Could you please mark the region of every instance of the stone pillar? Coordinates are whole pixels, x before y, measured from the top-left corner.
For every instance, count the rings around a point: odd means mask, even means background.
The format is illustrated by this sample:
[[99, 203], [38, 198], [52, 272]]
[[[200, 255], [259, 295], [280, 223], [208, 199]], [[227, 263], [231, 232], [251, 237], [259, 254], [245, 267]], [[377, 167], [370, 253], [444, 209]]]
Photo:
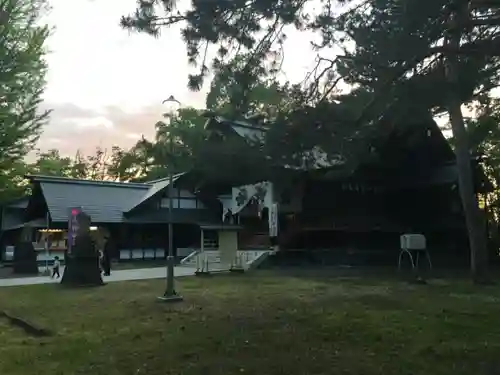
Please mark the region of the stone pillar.
[[87, 214], [80, 212], [75, 219], [78, 221], [78, 230], [73, 248], [70, 255], [60, 284], [71, 286], [96, 286], [103, 285], [99, 263], [99, 257], [95, 243], [90, 233], [91, 218]]
[[34, 248], [32, 241], [33, 228], [26, 226], [22, 229], [19, 240], [16, 245], [14, 250], [13, 263], [13, 272], [17, 274], [25, 274], [36, 275], [38, 274], [37, 253]]

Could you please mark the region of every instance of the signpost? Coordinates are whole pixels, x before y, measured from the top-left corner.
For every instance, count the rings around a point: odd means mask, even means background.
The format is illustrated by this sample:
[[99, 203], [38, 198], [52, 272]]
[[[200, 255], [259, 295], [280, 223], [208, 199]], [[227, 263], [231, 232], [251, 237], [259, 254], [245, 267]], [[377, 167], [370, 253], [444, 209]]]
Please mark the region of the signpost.
[[69, 209], [68, 226], [67, 252], [70, 256], [71, 255], [71, 251], [73, 246], [74, 246], [77, 233], [78, 229], [77, 215], [81, 212], [82, 212], [82, 208], [80, 207], [73, 207]]

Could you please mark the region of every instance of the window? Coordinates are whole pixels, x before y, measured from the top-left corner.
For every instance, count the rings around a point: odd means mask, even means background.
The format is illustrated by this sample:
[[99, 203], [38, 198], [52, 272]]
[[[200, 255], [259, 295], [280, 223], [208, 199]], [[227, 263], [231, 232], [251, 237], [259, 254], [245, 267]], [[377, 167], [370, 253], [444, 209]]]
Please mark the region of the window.
[[188, 198], [195, 199], [196, 197], [195, 195], [190, 192], [186, 190], [182, 190], [178, 191], [178, 196], [182, 198]]
[[[205, 208], [205, 207], [200, 201], [195, 198], [175, 198], [172, 200], [173, 204], [173, 208], [190, 209], [196, 209]], [[160, 202], [160, 208], [168, 208], [169, 206], [169, 198], [163, 198]]]
[[179, 198], [178, 201], [179, 208], [189, 209], [193, 209], [197, 208], [197, 201], [196, 199], [188, 198]]
[[[169, 206], [169, 199], [167, 198], [162, 198], [160, 202], [160, 208], [168, 208]], [[175, 208], [175, 199], [173, 200], [174, 206]]]

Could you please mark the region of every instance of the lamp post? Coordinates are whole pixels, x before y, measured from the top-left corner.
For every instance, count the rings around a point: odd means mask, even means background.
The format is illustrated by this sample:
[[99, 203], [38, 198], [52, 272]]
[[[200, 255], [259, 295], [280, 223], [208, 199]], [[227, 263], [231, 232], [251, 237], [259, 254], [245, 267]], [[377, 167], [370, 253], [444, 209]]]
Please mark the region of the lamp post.
[[[166, 288], [164, 295], [157, 298], [160, 300], [166, 302], [175, 302], [182, 301], [183, 297], [177, 294], [175, 290], [175, 286], [174, 273], [175, 263], [173, 247], [173, 199], [174, 191], [173, 182], [174, 184], [172, 167], [173, 155], [173, 136], [170, 128], [169, 135], [169, 151], [171, 156], [169, 169], [168, 200], [168, 248], [167, 265]], [[168, 99], [164, 100], [162, 104], [168, 103], [180, 105], [181, 104], [172, 94]], [[170, 124], [173, 111], [172, 109], [170, 113], [162, 115], [166, 118], [169, 117], [169, 126]]]

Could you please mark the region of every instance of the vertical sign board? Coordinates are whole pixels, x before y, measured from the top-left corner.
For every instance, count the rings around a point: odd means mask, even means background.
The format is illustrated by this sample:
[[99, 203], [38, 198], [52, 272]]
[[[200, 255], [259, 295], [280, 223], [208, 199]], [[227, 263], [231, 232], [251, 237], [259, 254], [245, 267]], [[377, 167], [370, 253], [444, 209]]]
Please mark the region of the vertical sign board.
[[77, 233], [78, 229], [77, 215], [82, 211], [81, 207], [73, 207], [69, 209], [68, 226], [68, 237], [67, 241], [68, 245], [67, 250], [68, 254], [71, 254], [72, 247], [74, 246]]
[[269, 234], [271, 238], [273, 237], [277, 237], [278, 235], [278, 205], [277, 203], [273, 203], [270, 208], [269, 213]]

